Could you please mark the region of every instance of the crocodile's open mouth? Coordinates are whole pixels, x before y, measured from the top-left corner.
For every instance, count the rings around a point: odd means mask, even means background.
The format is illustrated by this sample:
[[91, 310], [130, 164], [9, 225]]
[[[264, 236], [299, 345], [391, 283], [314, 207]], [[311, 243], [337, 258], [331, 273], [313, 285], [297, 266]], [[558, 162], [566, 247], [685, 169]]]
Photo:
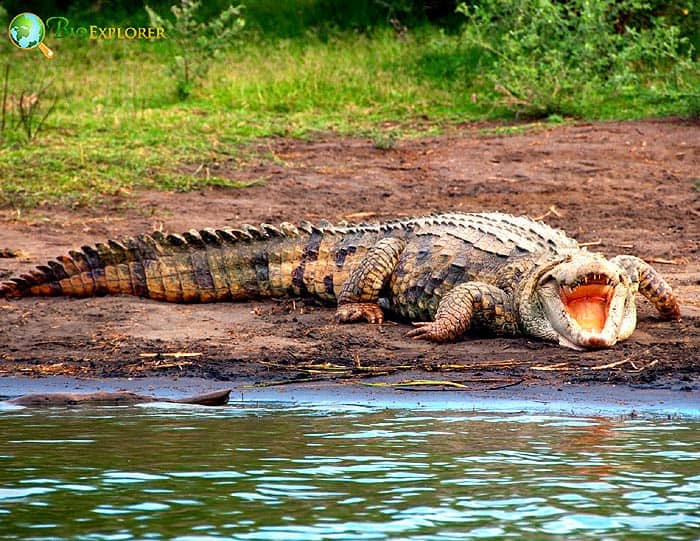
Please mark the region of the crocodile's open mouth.
[[560, 294], [561, 300], [571, 318], [575, 320], [580, 327], [586, 331], [600, 333], [605, 326], [607, 319], [610, 305], [614, 292], [614, 287], [610, 278], [603, 274], [591, 273], [580, 278], [573, 284], [560, 286]]
[[619, 339], [627, 338], [632, 332], [636, 323], [635, 290], [624, 269], [596, 254], [582, 252], [561, 261], [554, 261], [549, 268], [544, 267], [535, 287], [537, 302], [533, 305], [542, 310], [545, 321], [539, 325], [537, 319], [526, 312], [522, 318], [531, 334], [558, 341], [560, 345], [574, 349], [594, 349], [613, 346]]

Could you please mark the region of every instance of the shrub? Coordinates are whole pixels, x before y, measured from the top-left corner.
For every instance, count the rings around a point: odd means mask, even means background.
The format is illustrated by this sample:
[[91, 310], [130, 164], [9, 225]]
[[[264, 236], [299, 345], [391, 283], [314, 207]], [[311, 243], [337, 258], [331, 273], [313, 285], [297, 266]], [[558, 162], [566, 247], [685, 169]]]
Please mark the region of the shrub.
[[464, 34], [467, 43], [480, 47], [493, 57], [493, 64], [486, 76], [501, 97], [500, 103], [515, 112], [533, 116], [546, 116], [552, 114], [581, 114], [581, 103], [595, 103], [614, 93], [646, 93], [678, 96], [690, 89], [695, 69], [692, 59], [692, 48], [680, 34], [679, 28], [652, 14], [648, 3], [642, 0], [571, 0], [563, 3], [552, 0], [482, 0], [477, 7], [461, 3], [457, 10], [469, 19]]
[[181, 99], [187, 98], [191, 93], [196, 82], [206, 76], [213, 61], [219, 53], [227, 48], [244, 27], [245, 21], [241, 15], [241, 6], [231, 5], [217, 16], [206, 22], [197, 21], [196, 14], [202, 2], [190, 0], [181, 0], [179, 5], [174, 5], [170, 8], [174, 16], [174, 21], [162, 17], [149, 7], [145, 7], [152, 26], [165, 29], [165, 35], [175, 52], [172, 63], [167, 68], [168, 73], [175, 79], [177, 96]]

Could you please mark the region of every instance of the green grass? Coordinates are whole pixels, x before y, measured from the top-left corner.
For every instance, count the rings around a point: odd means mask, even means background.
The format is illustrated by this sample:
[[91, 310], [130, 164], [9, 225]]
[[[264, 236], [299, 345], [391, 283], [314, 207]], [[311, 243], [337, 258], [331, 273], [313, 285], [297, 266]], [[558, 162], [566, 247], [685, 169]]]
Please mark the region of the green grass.
[[[39, 103], [39, 111], [45, 111], [54, 96], [57, 106], [37, 135], [30, 141], [18, 134], [16, 109], [9, 109], [0, 149], [0, 207], [28, 208], [56, 203], [75, 206], [97, 204], [106, 197], [124, 197], [138, 189], [190, 190], [210, 185], [240, 187], [247, 183], [201, 174], [207, 164], [218, 162], [244, 163], [250, 156], [245, 144], [270, 136], [309, 137], [320, 131], [368, 136], [378, 148], [390, 148], [398, 139], [439, 132], [444, 126], [479, 119], [512, 118], [513, 113], [497, 103], [499, 97], [481, 75], [490, 60], [479, 51], [465, 46], [458, 36], [447, 36], [431, 26], [410, 31], [408, 39], [398, 39], [392, 29], [378, 30], [371, 33], [337, 32], [320, 39], [311, 35], [293, 39], [253, 39], [249, 36], [214, 64], [206, 80], [186, 102], [176, 100], [173, 81], [165, 77], [163, 67], [169, 53], [167, 44], [54, 39], [49, 43], [57, 55], [49, 62], [37, 51], [20, 51], [0, 42], [0, 58], [11, 63], [8, 94], [16, 99], [22, 92], [29, 93], [48, 80], [54, 81]], [[653, 101], [642, 96], [607, 95], [604, 108], [581, 108], [587, 118], [624, 118], [679, 113], [679, 101]]]

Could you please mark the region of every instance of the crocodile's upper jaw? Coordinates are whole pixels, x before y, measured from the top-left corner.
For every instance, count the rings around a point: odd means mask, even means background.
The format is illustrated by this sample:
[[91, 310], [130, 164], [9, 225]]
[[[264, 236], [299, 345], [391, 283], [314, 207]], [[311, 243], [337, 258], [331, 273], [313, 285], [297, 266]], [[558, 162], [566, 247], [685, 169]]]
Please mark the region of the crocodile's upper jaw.
[[534, 292], [542, 309], [542, 316], [547, 322], [541, 322], [539, 336], [557, 341], [563, 346], [578, 350], [610, 347], [631, 335], [636, 325], [635, 291], [626, 273], [618, 266], [598, 255], [585, 253], [580, 253], [550, 267], [537, 280]]

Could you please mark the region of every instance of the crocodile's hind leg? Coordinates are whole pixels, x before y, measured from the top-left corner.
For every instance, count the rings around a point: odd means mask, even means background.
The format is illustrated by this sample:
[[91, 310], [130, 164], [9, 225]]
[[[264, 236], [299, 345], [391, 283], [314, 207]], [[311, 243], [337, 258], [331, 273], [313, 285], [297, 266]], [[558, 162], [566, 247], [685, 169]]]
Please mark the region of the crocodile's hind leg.
[[408, 332], [407, 336], [417, 339], [423, 339], [439, 342], [455, 341], [473, 326], [475, 322], [494, 333], [502, 335], [516, 335], [520, 334], [511, 296], [495, 286], [477, 281], [461, 283], [453, 289], [441, 300], [436, 313], [434, 321], [413, 323], [417, 327]]
[[383, 313], [378, 304], [380, 292], [387, 284], [398, 262], [405, 245], [404, 240], [397, 238], [385, 238], [376, 243], [367, 253], [352, 272], [343, 286], [338, 298], [338, 306], [335, 316], [335, 321], [340, 323], [353, 322], [365, 320], [371, 323], [381, 324], [384, 319]]
[[611, 261], [626, 270], [633, 284], [637, 285], [638, 291], [650, 301], [655, 307], [659, 313], [661, 318], [669, 320], [672, 319], [679, 320], [681, 316], [680, 306], [677, 298], [671, 287], [658, 273], [653, 267], [641, 259], [634, 256], [626, 255], [620, 255], [611, 259]]

